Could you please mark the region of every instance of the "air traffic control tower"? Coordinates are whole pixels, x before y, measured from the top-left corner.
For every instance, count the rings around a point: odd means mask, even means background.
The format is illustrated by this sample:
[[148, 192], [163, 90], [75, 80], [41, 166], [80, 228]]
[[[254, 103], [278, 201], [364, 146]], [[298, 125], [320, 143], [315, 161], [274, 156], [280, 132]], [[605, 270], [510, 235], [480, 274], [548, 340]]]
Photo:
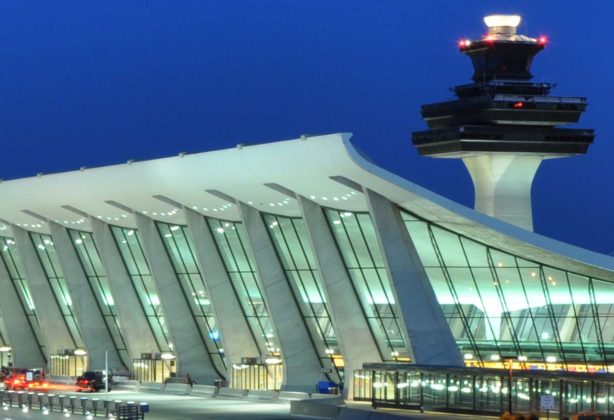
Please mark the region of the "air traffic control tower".
[[413, 132], [412, 140], [421, 155], [442, 158], [462, 158], [469, 172], [475, 188], [475, 210], [532, 231], [531, 188], [533, 179], [542, 159], [585, 154], [594, 137], [593, 129], [580, 129], [560, 128], [564, 124], [576, 123], [587, 105], [586, 98], [551, 96], [552, 83], [532, 82], [531, 66], [533, 57], [546, 46], [546, 37], [533, 38], [517, 34], [516, 30], [521, 18], [515, 15], [492, 15], [484, 18], [489, 32], [479, 40], [460, 40], [460, 51], [471, 58], [474, 69], [473, 83], [453, 87], [457, 98], [450, 101], [422, 105], [422, 115], [429, 127], [428, 131]]

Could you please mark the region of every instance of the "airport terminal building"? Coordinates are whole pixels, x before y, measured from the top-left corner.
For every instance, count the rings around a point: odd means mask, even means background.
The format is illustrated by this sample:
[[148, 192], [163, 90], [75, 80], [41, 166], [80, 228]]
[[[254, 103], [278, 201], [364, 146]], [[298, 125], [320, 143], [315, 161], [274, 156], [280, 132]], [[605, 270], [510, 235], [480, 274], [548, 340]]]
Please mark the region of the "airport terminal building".
[[430, 364], [494, 365], [510, 353], [526, 357], [526, 365], [583, 371], [609, 370], [614, 358], [614, 259], [552, 240], [461, 206], [375, 166], [353, 148], [348, 134], [334, 134], [169, 158], [9, 181], [0, 184], [2, 263], [0, 270], [3, 351], [11, 350], [13, 366], [50, 366], [56, 373], [73, 374], [83, 361], [92, 368], [103, 368], [106, 349], [110, 368], [129, 371], [150, 380], [162, 380], [164, 372], [146, 372], [166, 366], [206, 384], [219, 378], [241, 380], [244, 386], [262, 386], [237, 373], [275, 370], [280, 375], [263, 374], [259, 379], [282, 381], [270, 387], [309, 388], [328, 375], [334, 381], [366, 362], [407, 361]]
[[[75, 376], [86, 369], [108, 368], [147, 382], [188, 375], [203, 385], [223, 380], [227, 386], [255, 389], [313, 390], [316, 383], [325, 379], [351, 387], [351, 375], [368, 363], [410, 363], [446, 366], [502, 367], [507, 359], [517, 368], [609, 373], [614, 370], [614, 259], [534, 234], [527, 223], [526, 202], [512, 215], [497, 209], [510, 191], [505, 185], [480, 202], [476, 212], [377, 167], [351, 145], [349, 134], [340, 133], [171, 157], [1, 182], [0, 186], [0, 285], [0, 363], [17, 367], [46, 367], [51, 374]], [[581, 154], [581, 150], [560, 149], [574, 141], [587, 147], [593, 132], [552, 128], [565, 122], [541, 107], [556, 102], [568, 117], [572, 105], [579, 115], [584, 105], [581, 98], [546, 99], [548, 86], [536, 87], [518, 78], [510, 84], [480, 80], [475, 88], [459, 87], [460, 106], [487, 91], [497, 96], [496, 104], [486, 107], [491, 119], [497, 115], [487, 151], [463, 148], [480, 140], [475, 120], [468, 124], [457, 118], [431, 124], [431, 131], [414, 134], [414, 142], [424, 154], [467, 159], [477, 188], [487, 175], [475, 175], [476, 154], [526, 156], [518, 165], [522, 173], [540, 157]], [[541, 125], [542, 138], [533, 127], [529, 152], [507, 138], [525, 129], [516, 125], [511, 132], [499, 132], [510, 109], [528, 120], [546, 117], [550, 123]], [[514, 150], [491, 149], [514, 143]], [[522, 104], [514, 97], [524, 89]], [[482, 128], [493, 121], [478, 121]]]

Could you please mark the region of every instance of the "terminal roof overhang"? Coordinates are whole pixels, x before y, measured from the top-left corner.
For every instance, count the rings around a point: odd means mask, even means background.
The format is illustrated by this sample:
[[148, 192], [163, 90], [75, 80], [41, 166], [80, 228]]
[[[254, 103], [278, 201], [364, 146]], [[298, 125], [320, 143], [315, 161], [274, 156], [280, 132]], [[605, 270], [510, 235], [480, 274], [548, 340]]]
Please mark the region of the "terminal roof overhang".
[[13, 224], [35, 232], [49, 233], [49, 222], [58, 223], [69, 228], [91, 230], [88, 215], [111, 224], [127, 227], [137, 227], [130, 209], [166, 223], [185, 224], [181, 206], [193, 209], [204, 215], [229, 220], [240, 220], [236, 202], [243, 202], [261, 211], [286, 216], [301, 216], [295, 196], [301, 195], [323, 206], [350, 211], [368, 211], [367, 205], [360, 187], [369, 188], [423, 218], [484, 243], [520, 256], [581, 274], [614, 281], [614, 258], [556, 241], [491, 218], [429, 191], [378, 167], [361, 156], [349, 141], [351, 135], [343, 133], [254, 145], [245, 145], [230, 149], [151, 160], [6, 181], [0, 183], [0, 219], [6, 226], [0, 225], [0, 235], [8, 234], [6, 225]]

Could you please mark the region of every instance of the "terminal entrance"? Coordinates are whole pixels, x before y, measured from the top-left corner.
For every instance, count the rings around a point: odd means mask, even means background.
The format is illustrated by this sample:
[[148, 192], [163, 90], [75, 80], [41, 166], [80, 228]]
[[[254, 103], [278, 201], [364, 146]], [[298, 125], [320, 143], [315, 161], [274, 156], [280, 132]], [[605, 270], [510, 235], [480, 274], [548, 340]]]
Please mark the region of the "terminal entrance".
[[63, 354], [56, 354], [50, 356], [50, 363], [49, 374], [53, 376], [81, 376], [86, 369], [87, 365], [87, 355]]
[[283, 363], [260, 363], [257, 358], [242, 358], [242, 363], [233, 365], [232, 370], [231, 387], [252, 390], [280, 390], [283, 378]]
[[176, 371], [175, 360], [165, 360], [160, 358], [144, 357], [146, 358], [134, 359], [133, 360], [132, 378], [140, 382], [165, 382], [166, 379], [175, 375]]

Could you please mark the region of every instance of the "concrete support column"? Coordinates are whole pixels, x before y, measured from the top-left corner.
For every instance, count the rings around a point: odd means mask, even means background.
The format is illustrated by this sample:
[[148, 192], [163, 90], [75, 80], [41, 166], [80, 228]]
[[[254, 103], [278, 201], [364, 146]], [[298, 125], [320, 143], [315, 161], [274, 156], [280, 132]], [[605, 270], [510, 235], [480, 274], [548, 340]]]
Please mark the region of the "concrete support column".
[[433, 289], [413, 243], [396, 205], [377, 193], [365, 188], [365, 193], [380, 247], [386, 264], [386, 270], [391, 281], [392, 290], [401, 316], [401, 324], [404, 329], [403, 334], [407, 341], [408, 349], [413, 361], [418, 364], [451, 365], [463, 366], [463, 359], [446, 321]]
[[81, 333], [87, 352], [88, 370], [102, 370], [105, 366], [105, 351], [107, 351], [109, 368], [114, 369], [127, 368], [126, 363], [121, 358], [109, 331], [97, 302], [94, 292], [85, 273], [68, 232], [66, 228], [53, 222], [49, 222], [55, 249], [65, 277], [67, 287], [73, 303], [72, 308], [79, 324]]
[[533, 225], [531, 199], [531, 188], [534, 177], [543, 157], [536, 155], [487, 154], [462, 158], [471, 176], [475, 190], [475, 210], [531, 231], [533, 230]]
[[303, 197], [297, 196], [298, 201], [315, 258], [317, 266], [321, 276], [328, 306], [339, 345], [345, 364], [345, 371], [344, 398], [351, 398], [353, 394], [353, 370], [361, 369], [364, 362], [381, 362], [382, 358], [363, 310], [350, 278], [322, 210], [319, 205]]
[[49, 355], [54, 354], [63, 349], [75, 349], [76, 345], [69, 331], [62, 313], [57, 303], [55, 296], [42, 266], [36, 250], [27, 231], [17, 226], [12, 225], [11, 229], [25, 274], [26, 279], [36, 310], [43, 339], [46, 345], [47, 352], [46, 356], [49, 361]]
[[204, 216], [188, 208], [183, 208], [188, 227], [188, 232], [195, 254], [215, 315], [221, 333], [223, 345], [228, 367], [227, 377], [229, 381], [229, 387], [234, 386], [231, 382], [232, 374], [231, 370], [233, 364], [241, 364], [241, 357], [259, 357], [264, 356], [259, 350], [244, 314], [215, 242]]
[[0, 260], [0, 291], [0, 311], [3, 315], [3, 320], [8, 320], [4, 324], [7, 342], [12, 348], [12, 362], [14, 366], [22, 366], [45, 367], [47, 363], [46, 357], [43, 353], [36, 338], [36, 333], [33, 329], [38, 327], [30, 324], [12, 280], [2, 260]]
[[[574, 330], [575, 332], [578, 328], [578, 320], [575, 313], [580, 312], [581, 305], [577, 304], [576, 305], [570, 304], [569, 309], [568, 309], [562, 325], [559, 330], [559, 335], [561, 342], [572, 342]], [[577, 335], [580, 336], [580, 334]], [[537, 338], [540, 339], [540, 337]]]
[[189, 373], [193, 379], [202, 384], [212, 384], [221, 377], [216, 371], [205, 343], [206, 338], [202, 336], [184, 292], [177, 277], [158, 231], [153, 220], [138, 213], [134, 213], [137, 223], [138, 230], [151, 273], [158, 289], [160, 302], [162, 306], [169, 333], [172, 338], [177, 359], [177, 376], [182, 377]]
[[306, 325], [289, 284], [260, 214], [257, 210], [242, 203], [238, 204], [242, 220], [246, 230], [257, 271], [261, 281], [262, 290], [281, 349], [284, 366], [284, 377], [282, 390], [312, 392], [316, 383], [323, 378], [320, 370], [322, 366]]
[[126, 269], [122, 258], [109, 226], [105, 223], [91, 216], [89, 220], [92, 229], [94, 242], [105, 270], [123, 333], [130, 359], [139, 359], [142, 353], [160, 352], [161, 350], [156, 341], [132, 281]]

